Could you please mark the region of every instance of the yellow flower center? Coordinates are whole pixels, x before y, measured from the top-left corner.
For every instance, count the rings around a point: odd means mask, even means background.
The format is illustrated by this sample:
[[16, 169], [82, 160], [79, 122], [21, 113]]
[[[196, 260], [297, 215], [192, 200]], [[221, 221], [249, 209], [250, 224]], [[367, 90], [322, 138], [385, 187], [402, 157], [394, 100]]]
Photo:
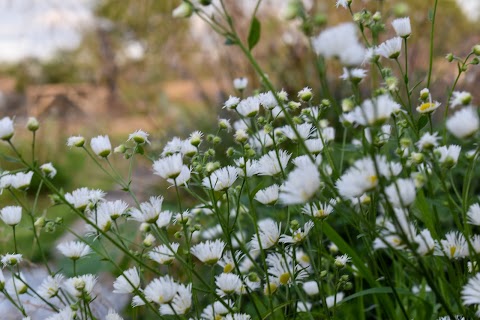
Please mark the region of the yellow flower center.
[[454, 257], [454, 255], [456, 251], [457, 248], [455, 246], [451, 246], [453, 247], [450, 247], [450, 257]]
[[279, 278], [280, 283], [285, 285], [286, 284], [287, 284], [290, 279], [290, 274], [288, 273], [283, 273]]
[[371, 184], [372, 185], [376, 185], [378, 181], [378, 177], [375, 175], [373, 175], [369, 177], [369, 181]]
[[419, 111], [425, 111], [427, 110], [435, 107], [435, 104], [431, 102], [427, 102], [423, 103], [419, 108]]

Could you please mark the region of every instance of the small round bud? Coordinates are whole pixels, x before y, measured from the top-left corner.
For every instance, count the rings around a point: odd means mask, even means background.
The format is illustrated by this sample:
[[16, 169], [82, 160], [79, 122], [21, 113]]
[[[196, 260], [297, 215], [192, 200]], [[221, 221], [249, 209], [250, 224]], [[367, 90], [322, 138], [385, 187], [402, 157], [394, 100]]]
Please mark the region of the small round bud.
[[454, 59], [454, 55], [452, 53], [448, 53], [445, 58], [447, 58], [445, 59], [449, 62], [452, 62]]
[[41, 217], [37, 218], [34, 224], [35, 227], [42, 228], [46, 225], [46, 221], [44, 217]]
[[123, 144], [120, 145], [114, 148], [114, 153], [119, 153], [123, 154], [125, 153], [127, 149], [125, 145]]
[[346, 282], [344, 286], [344, 290], [351, 290], [353, 288], [353, 284], [350, 282]]
[[182, 2], [178, 7], [173, 10], [172, 15], [175, 18], [186, 18], [190, 17], [193, 13], [193, 6], [186, 2]]
[[234, 149], [233, 147], [229, 147], [226, 152], [226, 156], [228, 157], [232, 157], [234, 153]]
[[299, 108], [300, 106], [301, 108], [301, 103], [293, 101], [291, 101], [288, 103], [288, 107], [292, 110], [295, 110]]
[[174, 237], [177, 239], [183, 238], [181, 237], [183, 236], [181, 231], [176, 231], [178, 232], [175, 232]]
[[326, 99], [322, 99], [321, 104], [322, 107], [330, 107], [331, 105], [331, 104], [330, 100]]
[[144, 222], [142, 223], [141, 224], [139, 228], [141, 232], [149, 232], [151, 228], [149, 223]]
[[29, 117], [28, 121], [27, 122], [27, 129], [30, 131], [34, 132], [38, 130], [39, 128], [39, 123], [37, 119], [33, 117]]
[[290, 222], [290, 226], [291, 230], [295, 231], [299, 229], [300, 227], [300, 225], [298, 221], [297, 220], [293, 220]]
[[328, 272], [325, 270], [324, 270], [320, 272], [320, 278], [325, 278], [327, 276]]
[[472, 65], [478, 65], [480, 62], [479, 58], [478, 57], [474, 57], [471, 62]]
[[475, 45], [472, 49], [472, 51], [476, 56], [480, 56], [480, 44]]
[[216, 136], [215, 136], [212, 141], [212, 142], [214, 145], [218, 145], [222, 140], [220, 137]]
[[411, 158], [410, 158], [412, 162], [416, 164], [420, 164], [423, 163], [424, 159], [424, 155], [422, 153], [412, 152], [411, 154]]
[[312, 89], [308, 87], [305, 87], [305, 88], [298, 92], [298, 99], [299, 97], [301, 101], [307, 102], [311, 100], [313, 96]]
[[344, 112], [348, 112], [354, 109], [355, 104], [353, 100], [349, 98], [345, 98], [347, 99], [343, 99], [341, 104], [343, 113]]
[[244, 142], [248, 141], [248, 135], [245, 130], [241, 129], [240, 129], [236, 131], [234, 135], [235, 141], [241, 143], [246, 143]]
[[377, 11], [372, 17], [372, 19], [376, 22], [380, 21], [382, 18], [382, 17], [381, 13]]

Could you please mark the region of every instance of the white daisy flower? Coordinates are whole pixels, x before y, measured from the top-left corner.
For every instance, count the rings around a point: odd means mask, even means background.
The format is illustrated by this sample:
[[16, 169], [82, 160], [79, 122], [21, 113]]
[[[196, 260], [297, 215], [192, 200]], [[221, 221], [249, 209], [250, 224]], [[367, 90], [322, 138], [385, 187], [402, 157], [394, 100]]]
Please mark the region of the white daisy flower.
[[438, 141], [439, 139], [437, 131], [432, 134], [428, 132], [425, 132], [422, 136], [417, 142], [416, 144], [418, 148], [420, 151], [427, 150], [431, 149], [438, 146]]
[[97, 282], [98, 278], [91, 274], [85, 274], [87, 275], [82, 275], [65, 280], [63, 284], [63, 288], [73, 297], [79, 298], [85, 296], [85, 295], [89, 296], [92, 294], [94, 286]]
[[334, 263], [336, 267], [341, 268], [345, 267], [347, 263], [351, 261], [351, 257], [350, 257], [346, 254], [338, 256], [334, 259]]
[[53, 277], [49, 275], [47, 278], [42, 281], [41, 285], [37, 288], [36, 292], [43, 298], [46, 299], [50, 299], [56, 296], [62, 284], [64, 277], [62, 274], [57, 274], [53, 276]]
[[138, 144], [142, 144], [146, 143], [150, 144], [150, 142], [148, 139], [149, 134], [146, 132], [142, 130], [136, 130], [136, 131], [129, 135], [129, 137], [127, 141], [133, 141]]
[[105, 320], [123, 320], [123, 318], [117, 313], [112, 309], [111, 309], [107, 312], [109, 313], [105, 316]]
[[388, 120], [391, 116], [393, 114], [397, 113], [402, 107], [397, 103], [388, 95], [384, 94], [379, 96], [374, 99], [370, 100], [365, 100], [360, 107], [358, 106], [348, 114], [344, 114], [344, 116], [361, 125], [365, 126], [369, 125], [382, 124]]
[[387, 40], [381, 44], [379, 46], [376, 51], [378, 55], [391, 59], [397, 59], [399, 56], [401, 52], [402, 46], [402, 38], [400, 37], [396, 37], [391, 39]]
[[183, 141], [178, 137], [174, 137], [169, 141], [168, 141], [163, 150], [161, 155], [165, 157], [176, 153], [180, 153], [182, 149], [183, 143]]
[[333, 211], [336, 204], [336, 200], [332, 199], [328, 202], [324, 203], [309, 203], [307, 204], [303, 207], [301, 212], [312, 217], [323, 219], [329, 216]]
[[23, 273], [22, 274], [21, 272], [17, 275], [12, 276], [9, 280], [7, 280], [5, 285], [5, 289], [9, 295], [14, 296], [24, 294], [27, 292], [28, 288]]
[[304, 141], [306, 148], [313, 154], [318, 154], [322, 151], [324, 147], [324, 141], [323, 143], [322, 139], [309, 139]]
[[231, 95], [227, 101], [225, 101], [224, 106], [223, 108], [230, 109], [235, 109], [238, 105], [240, 101], [240, 98], [232, 96]]
[[154, 174], [158, 175], [165, 179], [174, 179], [180, 175], [183, 165], [182, 155], [177, 153], [167, 157], [159, 159], [153, 162], [153, 166]]
[[468, 248], [466, 240], [462, 233], [453, 231], [446, 234], [445, 237], [447, 239], [441, 240], [435, 244], [434, 255], [445, 256], [450, 259], [458, 259], [463, 258], [468, 255]]
[[140, 204], [140, 209], [134, 208], [130, 209], [130, 219], [143, 223], [143, 222], [150, 223], [155, 223], [159, 217], [162, 207], [163, 199], [164, 198], [160, 196], [156, 197], [151, 196], [148, 202], [144, 202]]
[[31, 180], [33, 176], [33, 171], [30, 171], [25, 173], [23, 172], [19, 172], [14, 175], [10, 175], [10, 186], [15, 189], [20, 190], [25, 190], [30, 186]]
[[176, 254], [179, 247], [179, 243], [171, 243], [170, 242], [169, 247], [166, 245], [161, 245], [154, 248], [148, 253], [149, 258], [154, 261], [160, 264], [164, 264], [167, 265], [171, 263], [172, 263], [175, 258], [175, 254]]
[[[88, 210], [87, 215], [86, 214], [87, 219], [95, 225], [103, 232], [107, 232], [111, 229], [112, 223], [113, 222], [111, 217], [109, 213], [103, 210], [99, 211], [100, 210]], [[86, 226], [86, 234], [96, 236], [98, 232], [98, 230], [88, 223]]]
[[170, 304], [162, 304], [160, 307], [160, 315], [183, 315], [187, 313], [190, 309], [192, 304], [192, 283], [186, 286], [181, 284], [177, 288], [177, 293]]
[[258, 98], [259, 97], [248, 97], [248, 98], [241, 100], [237, 106], [236, 111], [241, 115], [245, 117], [253, 117], [258, 114], [260, 107], [260, 102]]
[[57, 173], [57, 171], [53, 166], [51, 162], [47, 163], [46, 163], [40, 166], [40, 170], [48, 177], [52, 179], [53, 178], [54, 178]]
[[69, 242], [65, 242], [58, 245], [57, 248], [64, 256], [73, 260], [77, 260], [91, 253], [91, 251], [90, 247], [86, 244], [82, 242], [78, 241], [71, 241]]
[[103, 202], [97, 205], [97, 212], [103, 212], [111, 217], [112, 221], [117, 219], [121, 216], [125, 214], [128, 209], [128, 204], [121, 200], [117, 200], [115, 201], [109, 201]]
[[319, 292], [319, 287], [317, 282], [315, 281], [307, 281], [302, 284], [302, 287], [305, 292], [308, 296], [313, 296], [318, 294]]
[[14, 266], [22, 262], [23, 261], [23, 257], [22, 254], [7, 254], [1, 256], [1, 260], [0, 260], [4, 267], [9, 266]]
[[418, 245], [417, 249], [417, 253], [423, 256], [429, 254], [433, 252], [435, 247], [435, 241], [432, 237], [430, 232], [428, 229], [424, 229], [416, 236], [414, 240]]
[[392, 21], [392, 25], [398, 37], [406, 38], [410, 36], [411, 32], [411, 27], [410, 20], [409, 16], [404, 18], [399, 18]]
[[92, 138], [90, 143], [91, 147], [95, 154], [101, 157], [105, 158], [109, 156], [111, 152], [112, 148], [108, 135], [104, 135], [106, 136], [98, 136], [94, 138]]
[[448, 166], [452, 166], [456, 164], [458, 160], [459, 154], [460, 156], [461, 147], [457, 145], [451, 145], [449, 146], [443, 146], [435, 148], [434, 151], [439, 157], [439, 161], [440, 163]]
[[74, 147], [72, 146], [79, 147], [83, 147], [85, 142], [85, 138], [82, 136], [72, 136], [67, 139], [67, 146], [70, 147]]
[[89, 205], [98, 203], [98, 202], [102, 201], [105, 195], [105, 192], [101, 190], [95, 190], [89, 189], [84, 187], [77, 189], [70, 193], [65, 193], [65, 200], [69, 203], [75, 208], [81, 211], [85, 210]]
[[0, 120], [0, 140], [7, 141], [8, 141], [13, 137], [14, 133], [14, 125], [13, 120], [8, 117], [5, 117]]
[[280, 194], [279, 196], [280, 202], [286, 205], [297, 204], [301, 204], [310, 200], [320, 187], [321, 184], [320, 177], [316, 164], [306, 164], [305, 166], [296, 168], [290, 172], [287, 179], [280, 188]]
[[245, 164], [245, 158], [238, 158], [240, 159], [235, 159], [235, 163], [239, 168], [238, 167], [238, 172], [239, 176], [245, 177], [251, 177], [257, 174], [258, 174], [259, 168], [259, 164], [257, 160], [248, 159]]
[[469, 224], [476, 225], [480, 225], [480, 204], [477, 203], [470, 206], [467, 213], [467, 219]]
[[14, 226], [18, 224], [21, 220], [22, 216], [22, 207], [18, 206], [8, 206], [1, 209], [0, 213], [0, 217], [2, 221], [6, 224], [10, 226]]
[[262, 93], [258, 95], [258, 99], [260, 103], [265, 109], [270, 110], [271, 110], [278, 105], [278, 103], [274, 95], [271, 91], [263, 93]]
[[295, 281], [299, 281], [307, 277], [308, 273], [299, 264], [295, 264], [291, 256], [290, 257], [287, 253], [284, 258], [281, 254], [277, 253], [272, 253], [267, 255], [266, 261], [268, 268], [268, 272], [271, 277], [270, 281], [273, 281], [282, 285], [290, 285]]
[[270, 219], [266, 219], [258, 222], [258, 229], [259, 239], [255, 233], [250, 241], [250, 245], [253, 251], [257, 251], [261, 249], [264, 250], [268, 249], [275, 245], [278, 241], [280, 237], [281, 231], [281, 224], [277, 224], [274, 220]]
[[191, 249], [191, 253], [201, 261], [205, 263], [210, 265], [214, 265], [217, 261], [221, 259], [225, 245], [224, 241], [218, 240], [212, 241], [208, 240], [204, 242], [194, 245]]
[[[227, 300], [223, 302], [226, 304], [224, 305], [221, 301], [216, 301], [212, 304], [209, 305], [203, 309], [200, 319], [214, 320], [220, 318], [228, 313], [229, 313], [229, 309], [230, 308], [231, 310], [234, 306], [234, 304], [231, 300]], [[229, 308], [228, 309], [225, 305], [227, 305], [229, 307]]]
[[344, 293], [343, 292], [339, 292], [335, 295], [329, 296], [325, 298], [325, 301], [328, 308], [334, 307], [335, 306], [342, 301], [344, 297]]
[[238, 177], [238, 173], [236, 168], [232, 166], [228, 166], [215, 170], [209, 177], [205, 177], [202, 182], [202, 185], [209, 189], [212, 189], [216, 191], [224, 191], [230, 187], [234, 184]]
[[387, 196], [389, 201], [393, 206], [398, 208], [403, 207], [407, 207], [411, 205], [415, 201], [416, 195], [416, 191], [415, 184], [413, 179], [397, 179], [397, 180], [387, 187], [386, 186], [385, 192]]
[[217, 295], [221, 297], [235, 293], [239, 293], [242, 286], [242, 282], [239, 276], [235, 274], [229, 273], [223, 273], [215, 277], [215, 283], [217, 287], [216, 291]]
[[279, 186], [275, 184], [271, 186], [264, 189], [258, 191], [255, 195], [255, 200], [256, 200], [261, 203], [267, 205], [272, 205], [276, 203], [278, 199], [279, 195]]
[[235, 78], [233, 81], [233, 85], [236, 90], [242, 91], [247, 87], [248, 83], [248, 79], [245, 77], [241, 77], [239, 78]]
[[[273, 176], [285, 170], [289, 160], [291, 156], [287, 151], [283, 150], [279, 150], [276, 152], [275, 150], [271, 150], [271, 151], [261, 157], [258, 161], [258, 174], [260, 175]], [[278, 157], [276, 156], [278, 151]]]
[[144, 291], [145, 297], [148, 301], [157, 303], [159, 305], [171, 303], [176, 294], [179, 286], [174, 281], [169, 275], [163, 277], [157, 278], [152, 281], [145, 287]]
[[353, 68], [349, 69], [344, 67], [343, 69], [343, 73], [340, 77], [340, 79], [345, 80], [350, 80], [354, 82], [354, 83], [358, 83], [367, 76], [367, 71], [363, 69], [357, 68]]
[[477, 111], [471, 106], [463, 108], [459, 111], [455, 112], [453, 116], [452, 116], [447, 120], [446, 125], [447, 129], [456, 137], [460, 139], [468, 138], [477, 132], [480, 126], [480, 120]]
[[452, 109], [460, 105], [469, 105], [472, 99], [472, 97], [471, 93], [464, 91], [458, 92], [460, 91], [454, 91], [453, 93], [452, 91], [452, 96], [450, 101], [450, 105]]
[[307, 236], [310, 231], [314, 226], [314, 223], [311, 221], [309, 221], [305, 223], [303, 230], [300, 228], [294, 231], [290, 230], [293, 232], [292, 236], [284, 235], [280, 236], [279, 242], [288, 244], [299, 243], [303, 241]]
[[70, 307], [71, 306], [68, 306], [63, 309], [58, 312], [60, 313], [57, 313], [47, 318], [46, 320], [73, 320], [76, 314]]
[[337, 0], [336, 3], [336, 7], [338, 8], [340, 6], [346, 9], [347, 9], [352, 0]]
[[421, 105], [416, 108], [417, 112], [424, 114], [428, 114], [433, 112], [441, 106], [441, 103], [434, 101], [429, 100], [421, 104]]
[[480, 317], [480, 309], [478, 309], [478, 305], [480, 305], [480, 273], [477, 273], [474, 277], [470, 278], [465, 286], [463, 286], [462, 293], [461, 291], [463, 304], [467, 306], [470, 305], [476, 305], [477, 309], [476, 314], [477, 317]]
[[115, 280], [113, 284], [113, 289], [114, 287], [113, 293], [121, 294], [132, 293], [139, 288], [140, 284], [140, 276], [139, 272], [135, 266], [125, 271]]

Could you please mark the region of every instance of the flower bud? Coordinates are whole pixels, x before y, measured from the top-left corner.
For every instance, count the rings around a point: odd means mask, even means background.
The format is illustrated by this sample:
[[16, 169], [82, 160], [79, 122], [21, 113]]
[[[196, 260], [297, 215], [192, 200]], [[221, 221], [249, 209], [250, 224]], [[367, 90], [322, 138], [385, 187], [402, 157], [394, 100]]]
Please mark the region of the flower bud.
[[173, 10], [172, 15], [175, 18], [187, 18], [191, 16], [193, 12], [193, 8], [190, 4], [186, 2], [182, 2], [178, 7]]
[[29, 117], [28, 121], [27, 122], [27, 129], [30, 131], [34, 132], [38, 130], [39, 128], [39, 123], [37, 119], [33, 117]]
[[44, 217], [41, 217], [37, 218], [34, 224], [35, 227], [42, 228], [46, 225], [46, 222]]
[[448, 62], [452, 62], [454, 59], [454, 55], [452, 53], [448, 53], [445, 58], [446, 58]]
[[475, 45], [472, 49], [472, 51], [476, 56], [480, 56], [480, 44]]
[[114, 153], [120, 153], [124, 154], [125, 153], [127, 149], [125, 145], [123, 144], [120, 145], [114, 148]]

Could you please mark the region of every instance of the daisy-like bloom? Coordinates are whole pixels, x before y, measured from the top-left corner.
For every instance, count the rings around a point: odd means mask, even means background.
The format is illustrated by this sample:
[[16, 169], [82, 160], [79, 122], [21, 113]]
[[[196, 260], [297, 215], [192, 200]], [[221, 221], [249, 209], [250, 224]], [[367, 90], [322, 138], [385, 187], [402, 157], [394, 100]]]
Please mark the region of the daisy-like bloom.
[[301, 280], [307, 277], [308, 273], [299, 264], [295, 264], [291, 256], [288, 254], [285, 255], [285, 259], [280, 253], [269, 253], [266, 259], [266, 262], [268, 266], [268, 272], [271, 277], [270, 280], [281, 285], [287, 285], [291, 284], [295, 281]]
[[21, 272], [17, 275], [13, 276], [8, 280], [6, 281], [5, 288], [9, 295], [14, 296], [26, 293], [28, 289], [24, 276]]
[[113, 221], [109, 213], [103, 210], [99, 211], [100, 210], [88, 210], [86, 215], [88, 220], [97, 227], [97, 228], [89, 224], [86, 225], [86, 235], [91, 236], [98, 236], [98, 229], [105, 233], [111, 229]]
[[105, 158], [109, 156], [111, 152], [112, 148], [108, 135], [104, 135], [106, 136], [98, 136], [94, 138], [92, 138], [90, 143], [91, 147], [95, 154], [101, 157]]
[[459, 155], [460, 155], [461, 147], [457, 145], [452, 145], [448, 146], [443, 146], [435, 148], [434, 152], [439, 156], [439, 162], [443, 165], [450, 167], [455, 165], [457, 163]]
[[480, 273], [477, 273], [474, 277], [470, 278], [466, 285], [465, 286], [464, 285], [461, 293], [462, 295], [462, 300], [464, 305], [476, 305], [477, 309], [476, 314], [477, 317], [480, 317], [480, 309], [478, 309], [478, 305], [480, 305]]
[[286, 205], [305, 203], [310, 200], [320, 187], [321, 184], [320, 177], [316, 164], [309, 163], [302, 167], [298, 167], [290, 172], [287, 179], [280, 188], [280, 193], [279, 198], [280, 202]]
[[315, 281], [307, 281], [302, 284], [302, 287], [305, 292], [308, 296], [313, 296], [318, 294], [319, 292], [319, 287], [317, 282]]
[[272, 150], [261, 157], [258, 161], [258, 174], [260, 175], [273, 176], [285, 170], [289, 160], [291, 156], [287, 151], [283, 150], [278, 150], [278, 158], [276, 150]]
[[164, 156], [168, 156], [176, 153], [180, 153], [182, 148], [183, 142], [180, 138], [176, 137], [174, 137], [169, 141], [168, 141], [163, 150], [161, 155]]
[[112, 220], [115, 220], [126, 213], [128, 209], [128, 204], [121, 200], [117, 200], [115, 201], [108, 201], [98, 204], [97, 208], [97, 212], [103, 212], [110, 216]]
[[160, 228], [166, 227], [170, 224], [173, 213], [170, 211], [162, 211], [158, 216], [158, 218], [155, 223]]
[[423, 134], [423, 136], [417, 141], [416, 145], [420, 151], [433, 149], [433, 148], [438, 146], [438, 140], [440, 139], [438, 136], [438, 132], [434, 132], [433, 134], [427, 132]]
[[300, 100], [305, 101], [309, 101], [311, 100], [313, 96], [312, 89], [308, 87], [304, 87], [303, 89], [298, 92], [297, 96]]
[[239, 78], [235, 78], [233, 81], [233, 85], [236, 90], [242, 91], [247, 87], [248, 83], [248, 79], [245, 77], [241, 77]]
[[131, 209], [130, 214], [130, 219], [143, 223], [143, 222], [150, 223], [155, 223], [157, 220], [162, 209], [163, 197], [160, 196], [156, 197], [151, 196], [148, 202], [144, 202], [140, 204], [140, 209], [135, 208]]
[[88, 205], [97, 203], [103, 200], [105, 193], [104, 191], [98, 189], [96, 190], [89, 189], [84, 187], [77, 189], [70, 193], [66, 193], [65, 196], [66, 201], [72, 205], [76, 209], [82, 211], [86, 209]]
[[209, 305], [203, 309], [202, 313], [200, 318], [203, 319], [213, 320], [222, 318], [223, 320], [222, 316], [226, 315], [229, 311], [229, 310], [225, 305], [228, 305], [231, 310], [234, 306], [234, 304], [231, 300], [227, 300], [223, 302], [226, 304], [224, 305], [223, 303], [219, 301], [215, 301], [213, 304]]
[[232, 96], [231, 95], [227, 101], [225, 101], [223, 108], [229, 109], [231, 110], [236, 109], [240, 101], [240, 98]]
[[378, 46], [377, 50], [377, 54], [386, 58], [393, 59], [397, 59], [400, 55], [402, 47], [402, 38], [400, 37], [397, 37], [387, 40]]
[[73, 297], [79, 298], [85, 295], [88, 297], [93, 298], [91, 296], [94, 287], [97, 282], [97, 277], [91, 274], [88, 274], [79, 276], [75, 277], [66, 279], [63, 284], [63, 288]]
[[170, 303], [173, 299], [177, 292], [178, 288], [178, 284], [174, 282], [174, 281], [169, 275], [152, 280], [145, 288], [144, 291], [145, 297], [148, 301], [157, 303], [161, 305]]
[[8, 117], [5, 117], [0, 120], [0, 140], [7, 141], [8, 141], [13, 137], [14, 133], [14, 127], [13, 120]]
[[62, 243], [57, 246], [57, 248], [64, 256], [73, 260], [77, 260], [91, 253], [91, 251], [90, 247], [86, 244], [82, 242], [78, 241], [72, 241], [68, 242]]
[[158, 175], [165, 179], [174, 179], [180, 175], [183, 165], [182, 155], [177, 153], [167, 157], [156, 160], [153, 165], [154, 174]]
[[[183, 156], [191, 157], [195, 155], [197, 153], [197, 149], [196, 146], [192, 145], [190, 138], [185, 140], [182, 140], [182, 142], [180, 152]], [[228, 131], [230, 130], [229, 128]]]
[[167, 265], [171, 263], [172, 263], [175, 258], [175, 254], [176, 254], [179, 247], [179, 243], [170, 243], [170, 245], [169, 246], [163, 245], [158, 246], [152, 249], [148, 254], [149, 258], [154, 261], [160, 264], [164, 264]]
[[249, 137], [248, 133], [243, 129], [237, 129], [234, 135], [235, 141], [238, 142], [243, 143], [247, 141]]
[[354, 68], [350, 69], [344, 67], [343, 69], [343, 73], [340, 77], [340, 79], [345, 80], [350, 80], [355, 83], [358, 83], [367, 76], [367, 71], [363, 69], [358, 68]]
[[37, 288], [36, 292], [43, 298], [46, 299], [50, 299], [56, 296], [57, 296], [59, 290], [62, 284], [64, 277], [62, 274], [57, 274], [52, 277], [53, 276], [48, 276], [47, 278], [42, 281], [41, 285]]
[[357, 107], [349, 113], [344, 115], [344, 116], [361, 125], [366, 126], [371, 125], [382, 124], [388, 120], [391, 116], [393, 114], [397, 112], [401, 109], [401, 106], [397, 103], [388, 95], [384, 94], [379, 96], [374, 99], [370, 100], [365, 100], [362, 105]]
[[398, 208], [403, 207], [407, 207], [411, 205], [415, 201], [416, 195], [416, 191], [415, 184], [413, 179], [397, 179], [397, 180], [387, 187], [386, 186], [385, 192], [389, 201], [393, 206]]
[[192, 304], [192, 283], [187, 286], [180, 284], [177, 288], [177, 293], [172, 300], [171, 304], [162, 304], [160, 307], [160, 315], [183, 315], [187, 313], [190, 309]]
[[114, 287], [113, 293], [123, 294], [124, 293], [132, 293], [139, 288], [140, 284], [140, 276], [138, 271], [136, 267], [134, 267], [127, 270], [121, 275], [117, 278], [113, 284], [113, 289]]
[[294, 231], [292, 229], [292, 236], [282, 235], [279, 240], [279, 242], [290, 244], [295, 243], [299, 243], [303, 241], [307, 236], [310, 231], [314, 226], [314, 223], [311, 221], [309, 221], [305, 223], [303, 230], [300, 228]]
[[105, 320], [123, 320], [123, 318], [117, 313], [112, 309], [109, 309], [108, 313], [105, 317]]
[[336, 204], [336, 200], [332, 198], [329, 202], [323, 203], [311, 203], [307, 204], [303, 207], [301, 212], [312, 217], [318, 218], [320, 219], [324, 219], [330, 215], [333, 211]]
[[226, 244], [222, 241], [218, 239], [214, 241], [208, 240], [204, 242], [194, 245], [191, 249], [191, 253], [201, 261], [209, 265], [214, 265], [217, 261], [221, 259], [225, 245]]
[[356, 25], [352, 23], [344, 23], [337, 26], [329, 28], [320, 33], [319, 36], [312, 39], [313, 48], [317, 55], [321, 55], [327, 59], [334, 58], [339, 58], [342, 65], [351, 66], [360, 65], [363, 61], [365, 54], [365, 49], [358, 39]]
[[215, 277], [216, 280], [215, 283], [217, 287], [216, 291], [217, 295], [221, 297], [235, 293], [239, 293], [242, 286], [242, 282], [239, 276], [235, 274], [229, 273], [223, 273]]
[[340, 6], [346, 9], [347, 9], [352, 0], [337, 0], [336, 3], [336, 7], [338, 8]]
[[257, 160], [248, 159], [246, 163], [245, 162], [245, 158], [240, 158], [235, 160], [235, 164], [239, 167], [238, 170], [238, 175], [244, 177], [244, 176], [249, 177], [251, 177], [257, 174], [258, 174], [259, 168], [259, 164]]
[[441, 103], [434, 101], [433, 101], [430, 100], [423, 103], [419, 106], [416, 108], [417, 112], [424, 114], [432, 113], [433, 112], [441, 106]]
[[260, 106], [260, 102], [258, 97], [254, 96], [255, 97], [249, 97], [240, 101], [236, 109], [239, 114], [245, 117], [253, 117], [258, 114]]
[[321, 160], [322, 160], [321, 156], [319, 155], [313, 157], [313, 163], [312, 160], [308, 155], [303, 155], [295, 158], [292, 161], [296, 168], [301, 168], [308, 167], [312, 165], [318, 166], [321, 164]]
[[410, 20], [409, 16], [404, 18], [399, 18], [392, 21], [392, 25], [398, 37], [407, 38], [411, 35], [411, 27]]
[[262, 150], [262, 148], [267, 148], [273, 146], [273, 140], [271, 136], [263, 130], [259, 130], [255, 135], [251, 136], [249, 140], [249, 144], [257, 150]]
[[453, 116], [452, 116], [447, 120], [446, 125], [447, 129], [457, 138], [462, 139], [472, 136], [476, 132], [477, 132], [480, 126], [480, 120], [477, 111], [471, 106], [463, 108], [459, 111], [455, 112]]
[[309, 138], [312, 134], [313, 130], [313, 125], [309, 123], [302, 123], [304, 124], [296, 125], [296, 129], [297, 133], [293, 130], [291, 126], [287, 125], [279, 129], [286, 137], [293, 141], [297, 141], [299, 138], [303, 140], [305, 140]]
[[345, 267], [347, 263], [351, 261], [351, 257], [350, 257], [346, 254], [338, 256], [337, 256], [334, 261], [335, 266], [339, 268], [341, 268]]
[[[467, 249], [468, 252], [467, 255], [472, 256], [476, 255], [476, 254], [480, 253], [480, 235], [475, 235], [470, 239], [471, 245], [471, 249], [469, 246]], [[473, 253], [472, 251], [473, 248]]]
[[434, 255], [445, 256], [450, 259], [458, 259], [463, 258], [468, 255], [468, 248], [466, 240], [462, 233], [453, 231], [446, 234], [445, 237], [447, 239], [441, 240], [435, 244]]
[[435, 246], [435, 242], [431, 235], [430, 231], [428, 229], [424, 229], [416, 236], [414, 240], [418, 245], [417, 249], [417, 253], [423, 256], [430, 254], [434, 251]]
[[258, 191], [255, 195], [255, 200], [256, 200], [263, 204], [268, 205], [272, 205], [276, 203], [278, 199], [279, 195], [279, 186], [275, 184], [271, 186], [264, 189]]
[[250, 241], [250, 245], [253, 251], [257, 251], [261, 249], [264, 250], [268, 249], [275, 245], [278, 241], [280, 237], [281, 233], [281, 224], [276, 223], [273, 219], [266, 219], [258, 222], [258, 229], [259, 239], [255, 233]]
[[76, 313], [69, 307], [71, 306], [67, 306], [58, 313], [51, 316], [46, 319], [47, 320], [73, 320], [75, 316]]
[[26, 190], [30, 185], [33, 174], [33, 171], [30, 171], [25, 173], [23, 172], [19, 172], [15, 175], [11, 175], [10, 180], [10, 186], [15, 189], [20, 190]]
[[467, 214], [467, 219], [469, 224], [476, 225], [480, 225], [480, 204], [477, 203], [470, 206], [468, 211]]
[[336, 186], [341, 196], [345, 198], [357, 198], [361, 196], [366, 192], [375, 188], [378, 184], [379, 179], [378, 174], [387, 178], [399, 174], [402, 169], [401, 165], [387, 162], [385, 156], [376, 156], [375, 159], [379, 172], [376, 172], [375, 164], [369, 156], [358, 160], [349, 168], [345, 172], [336, 183]]
[[377, 46], [373, 46], [368, 48], [367, 47], [362, 65], [369, 64], [367, 63], [372, 63], [378, 60], [379, 56], [378, 52], [377, 54], [378, 48]]
[[228, 314], [222, 319], [225, 320], [251, 320], [251, 316], [247, 314], [233, 313], [235, 314]]
[[262, 93], [258, 95], [258, 99], [260, 103], [265, 109], [270, 110], [271, 110], [278, 105], [278, 103], [274, 95], [271, 91], [263, 93]]
[[47, 163], [46, 163], [40, 166], [40, 170], [48, 177], [52, 179], [53, 178], [54, 178], [57, 173], [57, 171], [53, 166], [51, 162]]
[[335, 295], [329, 296], [325, 298], [325, 301], [328, 308], [334, 307], [335, 306], [340, 302], [342, 301], [344, 297], [344, 293], [343, 292], [339, 292]]
[[452, 97], [450, 101], [450, 105], [452, 109], [460, 105], [465, 105], [463, 106], [469, 105], [472, 99], [472, 97], [471, 93], [465, 91], [459, 92], [460, 91], [455, 91], [452, 93]]
[[72, 136], [68, 138], [67, 142], [67, 146], [70, 147], [74, 147], [72, 146], [79, 147], [83, 147], [85, 143], [85, 138], [82, 136]]
[[136, 131], [129, 135], [129, 137], [127, 141], [133, 141], [138, 144], [144, 144], [146, 143], [150, 144], [150, 142], [148, 139], [149, 134], [146, 132], [142, 130], [136, 130]]
[[1, 209], [0, 213], [0, 217], [3, 222], [8, 225], [13, 226], [17, 225], [20, 221], [22, 217], [22, 207], [18, 206], [8, 206]]
[[22, 254], [7, 254], [1, 256], [1, 263], [2, 263], [4, 267], [9, 266], [14, 266], [22, 262], [23, 261], [23, 257]]
[[189, 137], [188, 140], [192, 146], [198, 147], [202, 141], [203, 137], [203, 133], [201, 131], [197, 130], [193, 132], [192, 132]]
[[238, 173], [236, 168], [232, 166], [228, 166], [215, 170], [209, 177], [205, 177], [202, 181], [203, 186], [209, 189], [212, 189], [216, 191], [225, 191], [234, 184], [238, 177]]
[[309, 139], [304, 141], [307, 148], [312, 154], [318, 154], [322, 151], [324, 147], [324, 143], [322, 139]]

